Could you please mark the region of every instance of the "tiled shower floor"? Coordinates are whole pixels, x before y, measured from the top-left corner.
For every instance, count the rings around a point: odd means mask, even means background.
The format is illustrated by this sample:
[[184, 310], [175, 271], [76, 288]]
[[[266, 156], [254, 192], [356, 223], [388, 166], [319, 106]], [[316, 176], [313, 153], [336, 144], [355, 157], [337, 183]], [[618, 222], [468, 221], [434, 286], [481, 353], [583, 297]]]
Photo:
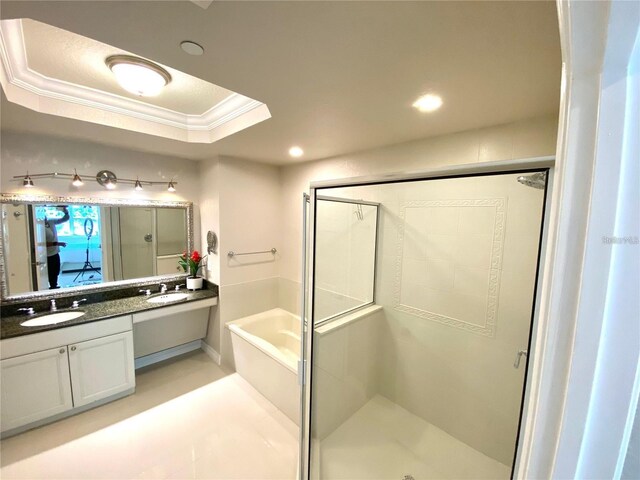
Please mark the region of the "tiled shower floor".
[[506, 479], [510, 477], [511, 468], [479, 452], [436, 427], [381, 396], [376, 396], [320, 443], [321, 461], [319, 466], [321, 478], [335, 480], [380, 480], [384, 479], [399, 480], [409, 476], [416, 480], [431, 479]]

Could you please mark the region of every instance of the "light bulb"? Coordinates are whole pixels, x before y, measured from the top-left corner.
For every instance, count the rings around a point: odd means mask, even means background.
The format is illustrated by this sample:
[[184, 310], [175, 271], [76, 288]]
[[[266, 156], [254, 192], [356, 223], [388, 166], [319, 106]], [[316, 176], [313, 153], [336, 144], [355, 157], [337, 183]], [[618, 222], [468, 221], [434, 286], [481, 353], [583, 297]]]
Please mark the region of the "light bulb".
[[33, 181], [32, 181], [31, 177], [27, 174], [23, 180], [23, 187], [30, 188], [34, 187]]
[[437, 95], [431, 94], [425, 94], [417, 99], [412, 106], [422, 112], [431, 112], [436, 110], [440, 108], [443, 103], [442, 98]]
[[172, 193], [173, 193], [177, 190], [176, 189], [174, 185], [173, 181], [170, 181], [168, 185], [168, 186], [167, 190]]
[[72, 185], [78, 187], [83, 185], [83, 182], [81, 178], [74, 169], [74, 174], [72, 182]]
[[290, 148], [289, 151], [290, 156], [297, 158], [302, 156], [304, 153], [303, 149], [298, 146], [294, 146]]
[[136, 57], [125, 55], [115, 55], [106, 59], [106, 63], [113, 73], [120, 86], [127, 91], [135, 95], [142, 96], [157, 96], [161, 91], [171, 80], [171, 76], [166, 70], [152, 62]]
[[139, 179], [136, 179], [135, 185], [134, 189], [137, 191], [142, 191], [143, 189], [141, 182], [140, 183]]

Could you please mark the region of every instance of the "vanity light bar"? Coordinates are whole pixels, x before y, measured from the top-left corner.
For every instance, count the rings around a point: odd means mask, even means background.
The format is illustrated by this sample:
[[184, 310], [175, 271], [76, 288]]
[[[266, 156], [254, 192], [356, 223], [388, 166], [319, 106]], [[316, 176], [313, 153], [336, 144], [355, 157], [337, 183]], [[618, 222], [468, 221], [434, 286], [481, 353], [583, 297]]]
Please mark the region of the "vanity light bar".
[[[163, 181], [152, 181], [142, 180], [138, 178], [134, 179], [123, 179], [117, 178], [112, 172], [100, 171], [96, 177], [97, 182], [106, 188], [113, 189], [117, 186], [117, 183], [133, 185], [135, 190], [140, 191], [145, 186], [152, 187], [158, 185], [162, 185], [166, 186], [168, 191], [172, 193], [176, 191], [176, 185], [179, 183], [172, 178], [169, 182]], [[79, 187], [85, 184], [82, 179], [74, 168], [74, 174], [57, 172], [33, 174], [19, 175], [13, 176], [13, 181], [22, 181], [23, 187], [30, 188], [34, 187], [34, 183], [33, 179], [61, 179], [71, 180], [72, 185]]]

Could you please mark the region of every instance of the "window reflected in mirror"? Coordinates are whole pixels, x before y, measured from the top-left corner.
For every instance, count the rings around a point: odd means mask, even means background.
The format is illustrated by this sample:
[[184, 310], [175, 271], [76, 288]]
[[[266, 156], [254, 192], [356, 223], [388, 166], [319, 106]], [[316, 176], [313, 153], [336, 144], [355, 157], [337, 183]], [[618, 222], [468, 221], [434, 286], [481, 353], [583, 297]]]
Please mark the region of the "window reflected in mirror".
[[187, 208], [148, 206], [121, 206], [74, 204], [63, 204], [7, 203], [2, 205], [4, 257], [8, 295], [15, 295], [29, 292], [91, 285], [120, 280], [127, 280], [160, 275], [180, 273], [177, 262], [181, 253], [188, 248]]

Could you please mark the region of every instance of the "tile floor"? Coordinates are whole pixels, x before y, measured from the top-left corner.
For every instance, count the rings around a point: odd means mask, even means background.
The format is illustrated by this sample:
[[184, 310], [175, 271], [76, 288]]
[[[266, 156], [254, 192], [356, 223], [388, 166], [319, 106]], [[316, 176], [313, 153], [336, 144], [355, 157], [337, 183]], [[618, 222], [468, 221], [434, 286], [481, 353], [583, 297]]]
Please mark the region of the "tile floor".
[[[377, 395], [320, 443], [321, 461], [313, 476], [333, 480], [381, 479], [401, 480], [409, 475], [417, 480], [430, 479], [509, 479], [511, 468], [477, 451], [438, 428], [402, 408], [384, 397]], [[318, 449], [316, 445], [313, 451], [317, 457]]]
[[297, 464], [297, 426], [237, 374], [230, 375], [212, 362], [205, 353], [198, 351], [138, 371], [136, 393], [123, 399], [0, 442], [0, 479], [145, 479], [295, 479]]

